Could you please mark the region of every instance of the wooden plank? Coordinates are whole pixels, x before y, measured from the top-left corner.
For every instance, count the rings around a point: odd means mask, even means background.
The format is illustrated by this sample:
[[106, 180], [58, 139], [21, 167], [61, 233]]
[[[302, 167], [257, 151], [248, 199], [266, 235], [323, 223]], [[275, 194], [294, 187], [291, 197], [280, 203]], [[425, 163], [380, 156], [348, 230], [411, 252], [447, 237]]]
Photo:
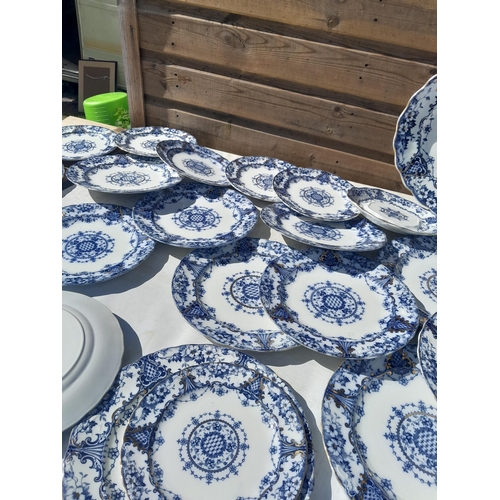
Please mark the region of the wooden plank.
[[397, 45], [435, 53], [437, 49], [437, 0], [357, 0], [329, 2], [322, 0], [301, 1], [297, 0], [177, 0], [171, 2], [160, 0], [141, 0], [141, 6], [155, 6], [165, 9], [174, 8], [178, 5], [212, 9], [235, 15], [244, 16], [322, 31], [326, 36], [341, 35]]
[[268, 79], [296, 83], [309, 88], [318, 88], [367, 100], [368, 108], [371, 102], [389, 103], [401, 111], [412, 94], [422, 86], [436, 71], [433, 66], [345, 48], [227, 25], [177, 14], [141, 12], [139, 19], [140, 47], [161, 54], [166, 58], [170, 55], [203, 62], [210, 67], [230, 68], [244, 77], [248, 74], [258, 76], [263, 84]]
[[408, 194], [409, 192], [403, 185], [399, 173], [393, 164], [385, 163], [368, 158], [353, 155], [340, 151], [306, 143], [247, 128], [228, 122], [186, 112], [177, 109], [165, 108], [153, 102], [145, 102], [147, 126], [166, 126], [183, 130], [195, 136], [200, 145], [235, 154], [247, 156], [252, 155], [275, 157], [301, 167], [308, 167], [330, 172], [345, 179]]
[[175, 65], [167, 65], [158, 60], [152, 61], [143, 59], [142, 64], [145, 93], [151, 96], [171, 100], [179, 106], [189, 105], [235, 116], [241, 119], [248, 120], [312, 136], [312, 140], [333, 141], [340, 145], [345, 144], [353, 151], [362, 145], [363, 149], [377, 152], [392, 157], [394, 152], [392, 146], [393, 138], [396, 128], [397, 117], [336, 102], [201, 71]]
[[142, 73], [140, 67], [139, 31], [136, 4], [136, 0], [117, 0], [117, 6], [120, 28], [122, 55], [124, 68], [125, 82], [128, 96], [130, 121], [132, 127], [137, 127], [144, 126], [145, 122], [144, 100], [143, 91]]

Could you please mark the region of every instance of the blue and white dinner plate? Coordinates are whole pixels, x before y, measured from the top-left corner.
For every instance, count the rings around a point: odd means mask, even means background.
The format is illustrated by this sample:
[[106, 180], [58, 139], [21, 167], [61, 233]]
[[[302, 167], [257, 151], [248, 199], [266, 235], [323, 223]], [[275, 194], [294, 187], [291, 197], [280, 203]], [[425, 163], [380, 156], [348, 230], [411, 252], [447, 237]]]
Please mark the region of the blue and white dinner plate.
[[406, 284], [417, 300], [417, 304], [424, 317], [434, 314], [437, 309], [437, 237], [406, 236], [395, 239], [379, 250], [376, 259], [391, 270], [395, 276]]
[[376, 250], [384, 246], [388, 240], [386, 234], [362, 216], [347, 221], [335, 222], [323, 222], [297, 213], [279, 201], [265, 207], [260, 212], [261, 220], [271, 228], [292, 239], [315, 247], [335, 250], [350, 251], [365, 251]]
[[68, 126], [62, 126], [62, 161], [77, 161], [100, 155], [109, 153], [116, 149], [115, 138], [118, 135], [114, 131], [104, 127], [88, 125], [72, 125]]
[[302, 345], [323, 354], [345, 358], [372, 358], [393, 352], [407, 344], [414, 335], [418, 326], [418, 312], [415, 300], [409, 289], [384, 266], [353, 252], [338, 252], [313, 248], [304, 252], [295, 251], [291, 257], [287, 254], [274, 259], [262, 273], [260, 288], [261, 300], [267, 312], [280, 329]]
[[141, 193], [164, 189], [179, 183], [183, 179], [177, 170], [167, 165], [159, 158], [144, 157], [127, 155], [108, 155], [95, 157], [72, 164], [68, 169], [67, 174], [68, 180], [87, 189], [103, 192], [118, 193]]
[[273, 182], [274, 176], [282, 170], [293, 167], [293, 165], [282, 160], [270, 157], [260, 156], [243, 156], [230, 162], [226, 169], [226, 175], [229, 181], [234, 188], [248, 196], [267, 201], [274, 202], [281, 201], [274, 191]]
[[124, 437], [121, 451], [122, 475], [129, 498], [154, 500], [183, 498], [188, 499], [212, 498], [232, 500], [238, 498], [264, 498], [280, 500], [297, 497], [301, 489], [306, 470], [307, 443], [302, 421], [292, 402], [280, 387], [259, 373], [237, 364], [213, 363], [187, 368], [161, 381], [144, 397], [131, 416]]
[[352, 186], [349, 182], [330, 173], [309, 168], [292, 167], [277, 173], [273, 180], [273, 187], [276, 194], [284, 204], [300, 214], [322, 221], [343, 221], [355, 218], [360, 214], [360, 209], [347, 197], [347, 192]]
[[292, 250], [282, 243], [255, 238], [245, 238], [218, 248], [197, 249], [184, 257], [175, 270], [172, 281], [172, 295], [180, 312], [191, 325], [215, 343], [249, 351], [278, 351], [297, 347], [297, 343], [279, 329], [269, 317], [260, 300], [259, 288], [262, 272], [273, 259], [284, 254], [291, 254]]
[[123, 151], [141, 156], [154, 157], [158, 157], [156, 150], [157, 144], [162, 141], [179, 140], [197, 144], [196, 138], [190, 134], [181, 130], [166, 127], [156, 126], [149, 126], [147, 127], [137, 127], [128, 129], [116, 134], [115, 143]]
[[418, 360], [415, 345], [410, 344], [390, 355], [367, 360], [346, 360], [333, 374], [328, 383], [324, 393], [321, 412], [322, 434], [325, 447], [331, 466], [349, 498], [377, 500], [386, 500], [378, 486], [374, 483], [365, 469], [358, 452], [351, 440], [351, 436], [353, 413], [361, 384], [368, 377], [376, 377], [386, 373], [392, 373], [397, 374], [401, 383], [412, 378], [418, 371]]
[[420, 370], [410, 375], [397, 372], [368, 377], [362, 381], [351, 415], [351, 437], [367, 474], [388, 500], [435, 500], [437, 496], [437, 402]]
[[203, 147], [199, 145], [181, 141], [162, 141], [157, 145], [156, 150], [159, 157], [167, 164], [185, 176], [193, 180], [210, 185], [230, 187], [231, 185], [226, 176], [226, 168], [231, 162], [216, 152], [208, 148]]
[[111, 204], [105, 204], [86, 203], [63, 207], [62, 218], [62, 286], [93, 284], [114, 278], [132, 270], [144, 261], [151, 253], [155, 246], [155, 241], [139, 231], [132, 218], [132, 211], [128, 208]]
[[437, 215], [430, 210], [403, 197], [378, 188], [353, 188], [348, 191], [347, 195], [359, 208], [362, 214], [369, 220], [375, 224], [383, 228], [397, 233], [405, 234], [435, 236], [437, 233]]
[[418, 343], [418, 354], [420, 362], [420, 367], [425, 378], [429, 386], [436, 398], [437, 398], [437, 312], [436, 312], [426, 320], [419, 334]]
[[395, 154], [395, 165], [399, 172], [405, 186], [413, 193], [417, 200], [437, 214], [437, 74], [428, 80], [425, 85], [412, 96], [398, 119], [396, 131], [393, 142], [393, 146]]
[[185, 182], [162, 191], [157, 191], [144, 195], [135, 205], [133, 209], [134, 220], [141, 230], [157, 241], [175, 246], [189, 248], [201, 248], [221, 246], [246, 236], [255, 226], [258, 216], [257, 210], [250, 200], [240, 193], [232, 189], [193, 182]]
[[253, 357], [234, 349], [215, 346], [210, 344], [198, 345], [191, 344], [167, 348], [150, 354], [123, 368], [117, 377], [114, 384], [102, 400], [71, 432], [68, 448], [63, 461], [63, 499], [68, 500], [73, 499], [78, 495], [89, 500], [97, 500], [103, 498], [126, 498], [126, 492], [122, 480], [119, 456], [124, 434], [130, 417], [141, 402], [157, 384], [183, 369], [209, 363], [230, 363], [242, 366], [259, 373], [271, 381], [285, 393], [293, 404], [303, 422], [307, 445], [307, 467], [302, 488], [296, 500], [308, 500], [313, 489], [314, 481], [314, 456], [311, 431], [302, 409], [289, 386], [268, 367]]

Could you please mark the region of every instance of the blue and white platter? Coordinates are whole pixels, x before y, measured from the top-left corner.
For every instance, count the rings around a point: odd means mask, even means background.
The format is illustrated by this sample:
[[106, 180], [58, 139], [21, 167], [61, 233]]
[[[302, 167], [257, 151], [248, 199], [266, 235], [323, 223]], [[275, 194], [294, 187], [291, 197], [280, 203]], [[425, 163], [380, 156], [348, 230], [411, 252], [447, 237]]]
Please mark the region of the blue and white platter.
[[114, 131], [104, 127], [87, 125], [74, 125], [70, 126], [62, 126], [62, 161], [77, 161], [109, 153], [116, 149], [115, 138], [118, 135]]
[[419, 369], [410, 375], [394, 372], [365, 378], [362, 382], [351, 415], [351, 437], [366, 472], [387, 500], [435, 500], [437, 496], [437, 401]]
[[404, 185], [413, 193], [417, 200], [437, 214], [437, 74], [428, 80], [425, 85], [412, 96], [399, 118], [393, 143], [395, 155], [395, 164], [401, 176]]
[[121, 366], [122, 357], [124, 350], [124, 340], [122, 331], [117, 319], [107, 307], [97, 300], [82, 294], [62, 290], [62, 297], [62, 431], [66, 430], [74, 425], [90, 410], [97, 405], [106, 392], [110, 389]]
[[237, 364], [213, 363], [187, 368], [158, 383], [140, 403], [131, 416], [124, 437], [121, 452], [122, 476], [129, 498], [143, 500], [212, 498], [216, 499], [261, 498], [284, 500], [297, 497], [301, 489], [307, 466], [307, 443], [302, 421], [292, 402], [279, 386], [257, 372]]
[[79, 496], [88, 500], [95, 500], [105, 498], [127, 498], [126, 488], [122, 480], [120, 457], [123, 440], [130, 418], [141, 403], [154, 389], [156, 393], [148, 400], [154, 403], [160, 389], [158, 385], [186, 368], [219, 363], [227, 363], [244, 367], [269, 380], [287, 396], [291, 406], [286, 406], [298, 413], [303, 427], [306, 440], [306, 468], [302, 485], [297, 500], [309, 500], [314, 484], [314, 455], [311, 432], [307, 420], [301, 407], [289, 386], [268, 367], [251, 356], [230, 348], [219, 347], [210, 344], [200, 345], [191, 344], [172, 347], [152, 353], [123, 368], [116, 378], [114, 384], [98, 405], [71, 431], [68, 448], [63, 461], [63, 500], [71, 500]]
[[155, 241], [140, 231], [134, 223], [132, 216], [132, 211], [128, 208], [111, 204], [105, 204], [86, 203], [63, 207], [62, 218], [62, 286], [91, 284], [108, 280], [114, 278], [132, 270], [144, 261], [154, 249]]
[[230, 162], [226, 169], [226, 175], [229, 181], [234, 188], [248, 196], [259, 199], [272, 202], [277, 202], [281, 200], [274, 191], [273, 182], [274, 176], [281, 171], [293, 167], [290, 163], [275, 158], [262, 156], [243, 156]]
[[262, 273], [260, 288], [261, 301], [269, 315], [280, 329], [302, 345], [323, 354], [344, 358], [372, 358], [393, 352], [407, 344], [414, 335], [418, 326], [418, 312], [415, 300], [408, 288], [385, 267], [359, 254], [312, 248], [303, 252], [295, 251], [291, 257], [287, 254], [273, 260]]
[[279, 329], [269, 317], [260, 300], [259, 288], [262, 272], [273, 259], [284, 254], [291, 254], [291, 249], [282, 243], [256, 238], [245, 238], [218, 248], [197, 249], [184, 257], [175, 270], [172, 281], [172, 295], [180, 312], [191, 325], [216, 344], [226, 345], [234, 348], [252, 351], [278, 351], [297, 347], [297, 343]]
[[159, 158], [144, 157], [127, 155], [109, 155], [95, 157], [72, 164], [67, 171], [67, 179], [74, 183], [90, 190], [113, 193], [141, 193], [164, 189], [179, 183], [183, 179], [177, 170], [167, 165]]
[[350, 251], [367, 251], [376, 250], [384, 246], [388, 240], [386, 234], [362, 216], [347, 221], [335, 222], [323, 222], [297, 213], [279, 201], [265, 207], [260, 212], [261, 220], [271, 228], [292, 239], [315, 247], [335, 250]]
[[180, 141], [163, 141], [157, 144], [156, 150], [159, 157], [167, 164], [185, 176], [193, 180], [210, 185], [221, 186], [232, 186], [226, 176], [226, 168], [230, 162], [218, 153], [212, 150], [193, 143]]
[[418, 345], [418, 354], [420, 362], [420, 367], [427, 382], [435, 397], [437, 398], [437, 312], [436, 312], [426, 320], [419, 334]]
[[328, 383], [323, 396], [321, 419], [323, 440], [330, 463], [336, 475], [343, 487], [348, 497], [363, 500], [386, 500], [378, 486], [374, 483], [365, 468], [360, 456], [351, 439], [353, 413], [361, 385], [367, 377], [377, 377], [387, 373], [397, 374], [400, 383], [408, 381], [418, 373], [418, 361], [416, 345], [409, 344], [403, 348], [389, 355], [367, 360], [346, 360], [333, 374]]
[[158, 157], [156, 150], [157, 144], [162, 141], [177, 140], [189, 142], [195, 144], [197, 143], [196, 138], [190, 134], [181, 130], [166, 127], [156, 126], [150, 126], [146, 127], [137, 127], [125, 130], [117, 134], [115, 138], [115, 144], [123, 151], [141, 156], [154, 157]]
[[431, 315], [437, 311], [437, 237], [413, 236], [407, 236], [394, 239], [388, 244], [379, 250], [376, 259], [391, 270], [393, 274], [406, 284], [417, 300], [417, 304], [424, 317]]
[[240, 193], [232, 189], [193, 182], [185, 182], [162, 191], [157, 191], [144, 195], [135, 205], [133, 211], [134, 220], [141, 230], [157, 241], [175, 246], [189, 248], [201, 248], [222, 246], [238, 239], [245, 237], [255, 226], [258, 216], [257, 210], [250, 200]]
[[378, 188], [357, 188], [353, 187], [348, 192], [348, 197], [357, 205], [364, 216], [373, 223], [385, 229], [401, 234], [424, 235], [431, 235], [433, 236], [437, 234], [437, 218], [436, 214], [424, 207], [403, 197]]
[[285, 205], [297, 212], [315, 219], [325, 221], [343, 221], [355, 218], [360, 214], [360, 209], [347, 197], [347, 192], [352, 186], [349, 182], [339, 177], [324, 171], [308, 168], [292, 167], [277, 173], [273, 180], [273, 187], [276, 194]]

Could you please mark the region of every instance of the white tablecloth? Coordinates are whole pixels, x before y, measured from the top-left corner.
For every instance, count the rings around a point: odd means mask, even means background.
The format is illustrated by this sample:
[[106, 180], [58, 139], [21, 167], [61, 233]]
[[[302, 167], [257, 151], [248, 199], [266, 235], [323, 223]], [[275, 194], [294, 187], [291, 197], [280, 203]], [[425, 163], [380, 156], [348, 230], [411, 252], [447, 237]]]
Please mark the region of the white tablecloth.
[[[62, 289], [84, 294], [102, 302], [117, 317], [124, 334], [125, 348], [122, 365], [126, 365], [145, 355], [167, 347], [185, 344], [207, 344], [212, 343], [189, 324], [179, 312], [171, 294], [171, 282], [173, 274], [180, 260], [192, 250], [158, 243], [151, 255], [135, 269], [121, 276], [108, 281], [92, 285], [66, 287]], [[265, 353], [248, 352], [272, 369], [282, 378], [289, 383], [303, 409], [312, 432], [315, 455], [315, 485], [311, 500], [349, 500], [329, 463], [322, 437], [321, 410], [324, 391], [333, 373], [342, 363], [342, 359], [320, 354], [304, 347], [299, 347], [286, 351]], [[101, 193], [72, 185], [63, 190], [63, 206], [82, 203], [111, 203], [132, 208], [141, 195], [130, 195]], [[297, 249], [310, 248], [306, 245], [286, 238], [279, 233], [265, 225], [260, 219], [248, 236], [279, 241]], [[63, 456], [66, 448], [70, 430], [63, 433]], [[251, 199], [259, 210], [268, 202]], [[226, 154], [229, 159], [237, 157]]]

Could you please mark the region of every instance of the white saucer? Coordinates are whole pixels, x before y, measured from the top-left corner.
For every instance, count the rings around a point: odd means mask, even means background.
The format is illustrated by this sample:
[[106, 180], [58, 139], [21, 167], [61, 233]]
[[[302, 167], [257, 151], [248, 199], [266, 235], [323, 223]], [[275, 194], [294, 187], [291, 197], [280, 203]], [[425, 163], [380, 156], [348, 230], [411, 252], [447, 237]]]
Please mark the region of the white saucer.
[[123, 333], [117, 320], [108, 308], [98, 301], [85, 295], [73, 292], [62, 291], [62, 431], [66, 430], [75, 424], [90, 410], [96, 405], [111, 386], [120, 368], [124, 348]]

